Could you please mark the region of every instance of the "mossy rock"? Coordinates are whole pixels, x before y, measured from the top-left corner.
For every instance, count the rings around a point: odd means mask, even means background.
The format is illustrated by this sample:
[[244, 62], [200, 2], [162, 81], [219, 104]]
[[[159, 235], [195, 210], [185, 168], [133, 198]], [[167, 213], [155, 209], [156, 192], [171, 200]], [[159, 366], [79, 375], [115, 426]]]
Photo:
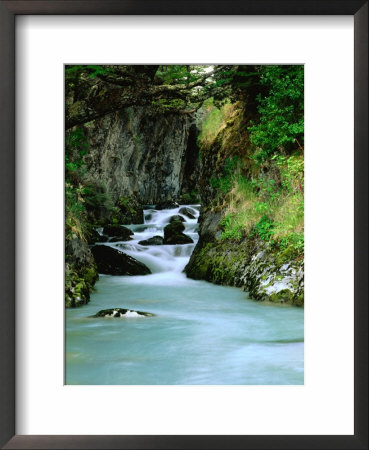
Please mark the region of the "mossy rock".
[[181, 221], [175, 221], [167, 225], [164, 229], [164, 236], [163, 245], [169, 245], [184, 244], [193, 243], [193, 239], [183, 233], [185, 227]]
[[151, 317], [156, 316], [152, 313], [146, 312], [133, 310], [122, 308], [112, 308], [108, 309], [101, 310], [97, 313], [90, 317], [97, 318], [106, 318], [104, 317], [119, 318], [135, 317], [139, 316], [146, 317]]
[[171, 216], [169, 220], [169, 223], [172, 223], [176, 221], [185, 222], [186, 222], [185, 218], [183, 216], [177, 215], [173, 215], [175, 216]]
[[117, 225], [108, 225], [103, 228], [103, 234], [105, 234], [111, 237], [118, 238], [120, 239], [118, 240], [130, 240], [132, 235], [134, 234], [131, 230], [123, 226]]

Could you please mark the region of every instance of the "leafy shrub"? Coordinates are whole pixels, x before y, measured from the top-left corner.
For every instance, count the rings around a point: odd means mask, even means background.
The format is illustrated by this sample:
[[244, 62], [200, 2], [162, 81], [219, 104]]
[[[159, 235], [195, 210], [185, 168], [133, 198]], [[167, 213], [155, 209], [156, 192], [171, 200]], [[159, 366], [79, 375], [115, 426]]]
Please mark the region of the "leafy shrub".
[[249, 128], [251, 142], [258, 149], [254, 156], [255, 161], [259, 164], [264, 162], [278, 150], [285, 149], [298, 148], [302, 149], [303, 144], [304, 122], [304, 66], [294, 65], [292, 66], [261, 66], [260, 70], [261, 74], [260, 78], [260, 82], [268, 91], [267, 95], [258, 94], [257, 98], [258, 104], [259, 119], [258, 123], [253, 123]]
[[263, 215], [257, 224], [255, 225], [254, 230], [251, 234], [253, 235], [257, 234], [261, 239], [265, 241], [269, 241], [271, 237], [274, 233], [274, 228], [275, 224], [273, 222], [268, 216], [264, 215]]

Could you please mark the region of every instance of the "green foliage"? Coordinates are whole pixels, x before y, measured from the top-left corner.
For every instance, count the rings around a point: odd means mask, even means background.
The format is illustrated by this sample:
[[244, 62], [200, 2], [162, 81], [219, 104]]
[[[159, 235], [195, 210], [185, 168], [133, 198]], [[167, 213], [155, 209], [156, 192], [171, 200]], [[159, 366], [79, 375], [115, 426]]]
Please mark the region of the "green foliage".
[[290, 246], [292, 246], [297, 252], [302, 253], [304, 250], [304, 233], [299, 232], [301, 233], [291, 233], [281, 239], [279, 244], [281, 249], [285, 250]]
[[222, 127], [226, 122], [229, 116], [232, 111], [232, 106], [228, 100], [225, 100], [225, 103], [219, 108], [215, 106], [213, 98], [209, 98], [204, 102], [203, 106], [200, 110], [199, 115], [202, 117], [198, 125], [199, 125], [201, 131], [198, 137], [198, 143], [200, 146], [205, 145], [209, 145], [212, 143]]
[[270, 159], [275, 161], [280, 170], [281, 180], [282, 187], [292, 193], [297, 187], [302, 193], [303, 189], [304, 163], [304, 161], [301, 155], [293, 155], [289, 157], [280, 154], [276, 154]]
[[254, 123], [249, 129], [251, 141], [258, 149], [253, 158], [260, 164], [264, 162], [277, 151], [283, 149], [287, 150], [299, 148], [303, 147], [304, 119], [304, 66], [295, 65], [291, 66], [260, 66], [260, 84], [267, 89], [267, 95], [257, 94], [259, 118], [258, 123]]
[[240, 239], [242, 236], [242, 225], [241, 225], [237, 222], [237, 218], [235, 214], [226, 214], [223, 219], [222, 219], [220, 224], [224, 227], [224, 231], [222, 234], [222, 239]]
[[253, 235], [257, 234], [261, 239], [265, 241], [269, 241], [271, 237], [274, 233], [274, 228], [275, 224], [273, 222], [267, 215], [263, 215], [260, 219], [258, 223], [254, 226], [254, 231], [250, 234]]
[[65, 149], [65, 160], [66, 180], [83, 165], [83, 157], [87, 154], [88, 148], [87, 140], [84, 131], [80, 128], [76, 128], [74, 131], [70, 131], [66, 134]]
[[226, 159], [225, 164], [223, 170], [223, 176], [219, 177], [212, 176], [209, 180], [210, 185], [215, 188], [220, 190], [225, 195], [231, 188], [234, 182], [235, 171], [239, 163], [239, 159], [237, 155], [236, 156], [230, 157]]
[[[304, 218], [303, 173], [303, 157], [299, 155], [293, 155], [289, 157], [277, 157], [270, 161], [270, 172], [260, 172], [257, 178], [250, 179], [237, 172], [232, 175], [233, 186], [226, 196], [227, 209], [228, 211], [221, 222], [223, 229], [221, 237], [223, 240], [230, 239], [239, 239], [245, 235], [255, 236], [275, 247], [276, 254], [281, 264], [288, 259], [300, 257], [304, 250], [304, 236], [303, 232]], [[277, 179], [278, 183], [274, 178], [270, 178], [272, 173]]]
[[88, 151], [88, 147], [87, 136], [82, 128], [77, 128], [70, 131], [66, 134], [65, 147], [65, 230], [66, 238], [69, 239], [74, 236], [86, 241], [92, 225], [89, 219], [89, 211], [97, 210], [103, 206], [107, 207], [107, 197], [102, 187], [98, 185], [84, 181], [86, 170], [84, 162], [84, 157]]
[[166, 112], [182, 110], [186, 108], [186, 103], [184, 100], [175, 98], [173, 99], [160, 98], [162, 99], [154, 100], [152, 102], [152, 106], [156, 107], [160, 112]]
[[164, 84], [183, 84], [192, 82], [197, 80], [199, 75], [203, 73], [203, 66], [174, 65], [161, 65], [157, 71], [155, 76], [157, 80]]
[[66, 65], [65, 68], [66, 79], [74, 78], [81, 75], [83, 73], [87, 73], [90, 79], [92, 79], [100, 75], [108, 74], [110, 71], [110, 67], [106, 65], [103, 66], [99, 65]]
[[195, 204], [200, 203], [200, 195], [198, 191], [192, 190], [191, 192], [183, 194], [181, 196], [179, 199], [179, 203], [182, 204], [186, 204], [190, 205], [191, 204]]

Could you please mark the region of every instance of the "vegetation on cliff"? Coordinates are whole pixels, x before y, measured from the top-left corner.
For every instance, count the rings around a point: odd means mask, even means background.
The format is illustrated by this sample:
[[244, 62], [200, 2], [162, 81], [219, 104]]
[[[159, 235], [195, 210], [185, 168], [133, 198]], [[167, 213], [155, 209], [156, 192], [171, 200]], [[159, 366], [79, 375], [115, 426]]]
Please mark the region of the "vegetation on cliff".
[[[217, 105], [212, 98], [203, 106], [203, 118], [199, 140], [203, 164], [202, 190], [205, 213], [214, 215], [218, 210], [222, 213], [216, 217], [219, 232], [212, 235], [211, 242], [201, 242], [187, 269], [188, 274], [224, 284], [241, 284], [248, 289], [255, 298], [289, 302], [302, 305], [303, 299], [304, 208], [303, 70], [303, 66], [261, 66], [258, 71], [258, 84], [253, 86], [252, 95], [244, 95], [244, 101], [232, 103], [228, 100], [222, 105]], [[286, 279], [291, 275], [284, 273], [289, 267], [298, 277], [297, 285], [278, 291], [278, 296], [272, 295], [272, 291], [259, 293], [253, 283], [262, 291], [264, 277], [269, 287], [275, 284], [265, 269], [281, 279]], [[251, 280], [250, 269], [257, 255], [263, 253], [263, 270], [259, 271], [258, 283]], [[203, 225], [202, 235], [210, 235]], [[248, 109], [249, 101], [253, 107]]]

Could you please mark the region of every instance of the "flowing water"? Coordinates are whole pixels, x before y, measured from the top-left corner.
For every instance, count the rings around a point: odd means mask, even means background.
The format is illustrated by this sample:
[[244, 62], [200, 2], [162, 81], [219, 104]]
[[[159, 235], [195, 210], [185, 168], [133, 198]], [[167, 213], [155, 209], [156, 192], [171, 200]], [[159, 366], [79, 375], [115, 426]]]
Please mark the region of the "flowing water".
[[[279, 306], [256, 302], [249, 299], [246, 293], [237, 288], [220, 286], [203, 281], [188, 279], [182, 272], [198, 239], [197, 228], [199, 205], [191, 205], [195, 219], [186, 219], [186, 233], [194, 240], [194, 244], [178, 245], [142, 246], [137, 242], [157, 235], [163, 236], [163, 227], [169, 223], [170, 216], [178, 214], [178, 209], [157, 211], [148, 207], [145, 211], [145, 224], [127, 226], [134, 232], [133, 241], [107, 244], [120, 249], [148, 266], [153, 274], [144, 276], [117, 276], [101, 275], [89, 304], [80, 308], [66, 309], [66, 384], [111, 385], [181, 385], [196, 384], [275, 385], [304, 384], [304, 324], [303, 309], [287, 306]], [[89, 318], [100, 310], [115, 307], [125, 308], [154, 313], [155, 317], [99, 318]]]

